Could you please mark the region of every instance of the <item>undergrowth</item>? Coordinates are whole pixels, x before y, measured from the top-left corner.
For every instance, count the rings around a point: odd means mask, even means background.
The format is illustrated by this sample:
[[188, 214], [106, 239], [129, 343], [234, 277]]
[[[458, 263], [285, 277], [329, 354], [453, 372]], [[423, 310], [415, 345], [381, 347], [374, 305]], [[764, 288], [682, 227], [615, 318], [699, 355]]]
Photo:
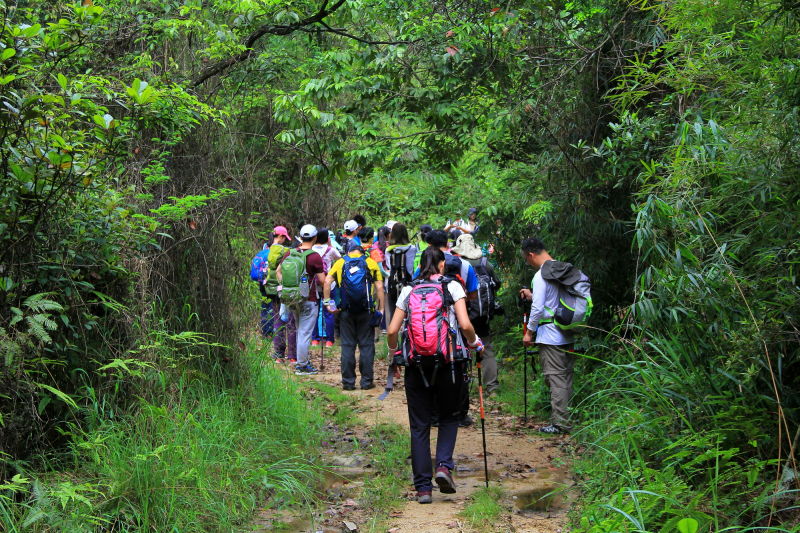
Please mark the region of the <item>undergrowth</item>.
[[236, 388], [222, 389], [210, 380], [196, 378], [188, 381], [160, 405], [143, 400], [131, 414], [116, 418], [105, 418], [90, 432], [75, 428], [71, 438], [73, 454], [71, 465], [60, 472], [43, 475], [21, 472], [10, 483], [0, 486], [0, 529], [10, 532], [33, 531], [232, 531], [247, 525], [258, 505], [269, 499], [272, 505], [310, 505], [319, 472], [312, 459], [317, 450], [315, 444], [322, 427], [322, 414], [316, 409], [307, 409], [296, 382], [271, 363], [264, 364], [253, 356], [245, 357], [249, 370]]

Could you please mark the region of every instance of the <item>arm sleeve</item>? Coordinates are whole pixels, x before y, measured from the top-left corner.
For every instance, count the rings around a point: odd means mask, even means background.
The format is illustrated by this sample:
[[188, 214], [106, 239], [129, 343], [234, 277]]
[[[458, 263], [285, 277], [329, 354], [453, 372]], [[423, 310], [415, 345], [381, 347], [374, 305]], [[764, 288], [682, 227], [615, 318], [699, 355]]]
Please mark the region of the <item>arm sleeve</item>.
[[529, 331], [536, 331], [540, 320], [543, 318], [544, 314], [546, 289], [544, 280], [539, 276], [534, 276], [532, 287], [532, 300], [529, 318], [527, 326]]

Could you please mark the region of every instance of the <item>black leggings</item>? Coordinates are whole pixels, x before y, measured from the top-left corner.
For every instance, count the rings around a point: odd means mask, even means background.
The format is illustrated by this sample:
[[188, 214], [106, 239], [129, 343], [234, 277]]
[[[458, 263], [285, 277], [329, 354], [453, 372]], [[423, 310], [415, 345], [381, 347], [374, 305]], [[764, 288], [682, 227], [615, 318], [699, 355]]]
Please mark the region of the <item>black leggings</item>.
[[[407, 399], [411, 440], [411, 449], [413, 481], [417, 491], [428, 491], [432, 489], [433, 464], [431, 460], [430, 439], [431, 417], [438, 412], [439, 418], [435, 463], [437, 467], [444, 466], [452, 470], [454, 468], [453, 453], [456, 442], [459, 420], [463, 412], [463, 390], [465, 386], [465, 374], [464, 363], [455, 363], [455, 384], [453, 380], [453, 371], [450, 364], [440, 364], [434, 381], [432, 364], [411, 365], [405, 370], [405, 388]], [[424, 380], [421, 372], [425, 374]]]

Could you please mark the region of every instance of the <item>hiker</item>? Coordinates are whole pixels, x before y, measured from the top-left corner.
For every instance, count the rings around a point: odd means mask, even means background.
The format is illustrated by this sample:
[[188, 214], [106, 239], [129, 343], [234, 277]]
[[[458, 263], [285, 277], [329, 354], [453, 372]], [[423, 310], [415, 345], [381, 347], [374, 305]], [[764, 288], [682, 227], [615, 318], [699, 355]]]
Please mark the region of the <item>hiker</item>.
[[429, 246], [427, 242], [427, 237], [428, 233], [433, 230], [432, 226], [428, 224], [422, 224], [419, 229], [418, 235], [417, 252], [414, 261], [414, 271], [416, 271], [419, 267], [421, 256], [425, 249]]
[[[337, 312], [337, 305], [331, 298], [331, 287], [334, 282], [339, 286], [341, 302], [339, 312], [340, 329], [342, 390], [355, 390], [356, 374], [355, 348], [359, 347], [359, 372], [361, 376], [360, 386], [363, 391], [375, 388], [373, 367], [374, 363], [375, 343], [373, 328], [376, 322], [380, 322], [384, 309], [383, 278], [379, 267], [372, 259], [365, 256], [363, 248], [352, 240], [348, 245], [346, 256], [338, 260], [333, 264], [326, 277], [323, 291], [324, 297], [323, 304], [332, 312]], [[373, 294], [378, 298], [377, 312], [375, 308]]]
[[282, 261], [289, 255], [291, 238], [285, 226], [277, 226], [273, 229], [272, 240], [268, 257], [268, 266], [269, 270], [264, 284], [265, 292], [272, 301], [273, 339], [273, 349], [272, 358], [277, 362], [282, 363], [285, 358], [292, 362], [296, 362], [296, 325], [293, 315], [286, 310], [282, 305], [279, 293], [280, 284], [277, 272]]
[[496, 302], [496, 293], [500, 286], [501, 282], [492, 266], [484, 255], [480, 247], [475, 244], [473, 236], [465, 233], [460, 236], [450, 252], [472, 265], [478, 280], [478, 293], [476, 299], [468, 301], [468, 308], [469, 316], [477, 334], [481, 337], [484, 345], [484, 351], [482, 355], [482, 364], [484, 389], [487, 394], [494, 392], [499, 384], [497, 378], [497, 364], [491, 340], [490, 322], [497, 309]]
[[[445, 254], [436, 247], [432, 246], [423, 252], [420, 273], [414, 283], [401, 291], [388, 332], [387, 343], [390, 353], [400, 357], [405, 365], [405, 386], [409, 418], [413, 480], [419, 503], [432, 503], [432, 479], [436, 482], [441, 492], [447, 494], [456, 493], [455, 484], [451, 473], [454, 467], [453, 456], [462, 408], [461, 403], [461, 389], [466, 386], [467, 362], [468, 356], [459, 358], [452, 347], [456, 343], [452, 333], [459, 329], [464, 333], [468, 346], [480, 352], [482, 344], [469, 320], [464, 289], [458, 281], [445, 281]], [[430, 441], [431, 418], [437, 411], [440, 418], [436, 445], [435, 474], [431, 460]], [[398, 346], [398, 336], [404, 325], [403, 346]], [[400, 368], [394, 367], [398, 377]]]
[[539, 428], [540, 433], [557, 434], [569, 433], [571, 429], [569, 420], [568, 407], [572, 392], [574, 357], [572, 350], [574, 339], [573, 334], [558, 327], [553, 321], [553, 310], [559, 306], [559, 287], [557, 283], [543, 278], [542, 268], [545, 263], [554, 260], [547, 251], [543, 242], [537, 238], [525, 238], [520, 245], [527, 264], [538, 270], [532, 279], [532, 290], [520, 289], [521, 297], [532, 301], [526, 330], [523, 339], [525, 346], [538, 345], [543, 374], [550, 389], [551, 403], [551, 423]]
[[[333, 346], [335, 339], [335, 315], [326, 309], [324, 305], [320, 305], [318, 310], [318, 314], [315, 326], [312, 335], [312, 346], [318, 346], [324, 342], [326, 347]], [[341, 258], [341, 254], [335, 248], [327, 228], [323, 228], [318, 231], [316, 241], [312, 249], [321, 256], [323, 264], [323, 274], [326, 276], [334, 262]]]
[[297, 359], [294, 374], [301, 375], [317, 374], [318, 370], [311, 364], [309, 355], [312, 333], [317, 320], [318, 306], [318, 297], [317, 288], [324, 283], [323, 266], [322, 257], [313, 250], [318, 232], [315, 226], [306, 223], [300, 230], [300, 245], [285, 258], [279, 268], [279, 276], [282, 284], [281, 300], [294, 316], [297, 332], [296, 346]]
[[366, 227], [367, 223], [366, 219], [363, 215], [359, 214], [357, 214], [353, 216], [353, 220], [358, 224], [358, 226], [356, 230], [357, 233], [360, 233], [363, 228]]
[[[451, 275], [457, 278], [465, 288], [468, 301], [477, 297], [478, 281], [474, 269], [468, 262], [462, 261], [458, 258], [452, 255], [448, 247], [448, 237], [446, 232], [442, 230], [432, 230], [427, 234], [426, 239], [430, 247], [440, 249], [445, 255], [446, 266], [445, 275]], [[416, 271], [414, 277], [419, 277], [419, 271]]]
[[466, 220], [460, 218], [447, 224], [444, 230], [447, 231], [457, 230], [462, 233], [475, 234], [477, 231], [479, 226], [477, 220], [477, 209], [473, 207], [468, 209], [468, 219]]
[[400, 293], [404, 287], [410, 285], [413, 278], [414, 268], [414, 260], [417, 254], [417, 248], [411, 244], [406, 226], [401, 223], [394, 223], [389, 236], [389, 242], [385, 253], [384, 270], [388, 273], [386, 286], [387, 294], [385, 319], [387, 326], [390, 322]]
[[353, 220], [349, 220], [344, 223], [342, 238], [343, 236], [343, 241], [342, 245], [346, 253], [347, 243], [349, 241], [355, 241], [360, 247], [362, 243], [359, 237], [359, 226], [357, 222]]

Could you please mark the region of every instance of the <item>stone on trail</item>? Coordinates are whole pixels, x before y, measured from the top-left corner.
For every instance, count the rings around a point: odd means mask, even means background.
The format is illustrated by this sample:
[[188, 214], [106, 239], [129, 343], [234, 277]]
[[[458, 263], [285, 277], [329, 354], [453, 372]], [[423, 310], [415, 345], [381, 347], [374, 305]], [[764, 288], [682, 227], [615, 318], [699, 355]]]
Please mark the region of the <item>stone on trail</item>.
[[350, 521], [344, 521], [343, 523], [344, 527], [343, 528], [343, 532], [348, 533], [357, 531], [357, 525], [354, 523]]

